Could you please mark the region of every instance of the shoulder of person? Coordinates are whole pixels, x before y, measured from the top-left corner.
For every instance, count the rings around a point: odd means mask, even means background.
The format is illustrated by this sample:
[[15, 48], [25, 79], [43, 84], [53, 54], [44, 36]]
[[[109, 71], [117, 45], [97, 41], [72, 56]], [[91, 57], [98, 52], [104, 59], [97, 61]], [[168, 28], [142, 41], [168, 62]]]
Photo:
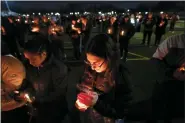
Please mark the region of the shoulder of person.
[[166, 39], [166, 42], [170, 47], [171, 48], [177, 47], [176, 48], [179, 46], [183, 47], [181, 46], [185, 47], [185, 33], [181, 34], [179, 34], [171, 36], [170, 37]]

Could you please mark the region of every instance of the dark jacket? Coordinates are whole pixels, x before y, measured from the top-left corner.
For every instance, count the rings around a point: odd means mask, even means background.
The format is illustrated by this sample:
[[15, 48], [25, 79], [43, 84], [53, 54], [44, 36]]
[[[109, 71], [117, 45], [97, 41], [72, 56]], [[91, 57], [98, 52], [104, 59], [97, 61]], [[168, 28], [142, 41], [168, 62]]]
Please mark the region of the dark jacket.
[[[134, 24], [132, 24], [129, 22], [125, 23], [120, 24], [119, 33], [120, 41], [121, 39], [125, 39], [129, 40], [131, 37], [132, 39], [132, 37], [135, 33], [135, 29], [133, 25]], [[124, 31], [124, 35], [122, 37], [121, 32]]]
[[[163, 18], [157, 18], [156, 27], [155, 33], [157, 34], [157, 33], [161, 34], [165, 34], [166, 27], [168, 23], [168, 20], [166, 18], [162, 19]], [[161, 22], [165, 22], [164, 23], [161, 27], [159, 26]]]
[[60, 61], [59, 61], [55, 58], [52, 55], [45, 63], [44, 61], [43, 67], [40, 67], [38, 68], [31, 66], [29, 63], [24, 65], [26, 66], [27, 77], [26, 77], [29, 82], [30, 87], [34, 88], [33, 89], [33, 96], [34, 94], [36, 98], [35, 102], [42, 103], [50, 103], [56, 101], [65, 96], [67, 83], [64, 81], [66, 76], [67, 76], [68, 71], [67, 66]]
[[144, 27], [144, 31], [153, 31], [153, 27], [155, 23], [155, 19], [154, 18], [148, 19], [150, 18], [145, 18], [143, 21]]
[[[111, 26], [110, 20], [109, 23], [108, 23], [106, 28], [106, 32], [116, 43], [117, 41], [118, 27], [118, 21], [116, 20]], [[112, 32], [111, 33], [110, 35], [108, 32], [108, 31], [110, 28]]]
[[[131, 93], [129, 73], [127, 68], [122, 64], [120, 64], [115, 73], [115, 86], [109, 91], [105, 93], [101, 93], [101, 95], [99, 95], [99, 98], [95, 105], [94, 104], [93, 109], [101, 115], [101, 117], [107, 117], [111, 119], [121, 119], [125, 116], [126, 116], [127, 111], [126, 110], [129, 105], [132, 98]], [[81, 78], [84, 74], [84, 67], [81, 67], [76, 69], [75, 68], [74, 72], [71, 72], [71, 76], [76, 75], [77, 77], [78, 78], [70, 77], [71, 78], [67, 81], [70, 81], [70, 86], [68, 86], [68, 91], [67, 95], [69, 104], [69, 109], [74, 110], [72, 111], [73, 113], [75, 109], [76, 110], [74, 106], [77, 98], [77, 94], [80, 92], [76, 89], [76, 84], [80, 82], [80, 83], [83, 82]], [[89, 123], [92, 122], [87, 119], [87, 117], [82, 118], [84, 115], [87, 116], [89, 111], [87, 110], [85, 113], [81, 112], [80, 111], [81, 117], [81, 122], [87, 122]], [[99, 92], [103, 92], [102, 91], [95, 87], [95, 91], [99, 93]], [[72, 113], [74, 115], [72, 116], [78, 116], [76, 115], [75, 115]], [[76, 119], [74, 117], [72, 119]]]
[[[91, 32], [92, 28], [92, 24], [90, 20], [88, 20], [86, 25], [85, 30], [82, 30], [83, 35], [84, 33], [83, 42], [82, 40], [83, 45], [85, 45], [89, 39]], [[81, 27], [83, 28], [83, 26]]]

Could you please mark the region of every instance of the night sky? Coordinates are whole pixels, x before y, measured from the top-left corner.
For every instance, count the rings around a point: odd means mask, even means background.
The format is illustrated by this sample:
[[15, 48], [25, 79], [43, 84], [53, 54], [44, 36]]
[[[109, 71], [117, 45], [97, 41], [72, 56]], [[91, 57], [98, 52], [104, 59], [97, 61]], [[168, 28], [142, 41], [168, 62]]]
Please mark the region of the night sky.
[[[46, 8], [50, 10], [50, 9], [53, 10], [59, 9], [60, 7], [65, 5], [67, 3], [79, 3], [78, 1], [74, 2], [70, 1], [71, 2], [63, 1], [8, 1], [8, 3], [10, 7], [10, 9], [12, 9], [16, 7], [21, 7], [23, 9], [28, 10], [32, 8], [37, 9], [46, 9]], [[87, 1], [81, 1], [81, 3], [87, 3], [87, 4], [91, 3], [95, 3], [102, 4], [102, 5], [106, 3], [111, 4], [116, 7], [119, 8], [133, 8], [137, 7], [140, 3], [146, 4], [148, 6], [153, 6], [157, 4], [159, 2], [157, 1], [151, 1], [153, 2], [147, 1], [142, 1], [144, 2], [136, 1], [113, 1], [115, 2], [111, 1], [107, 1], [109, 2], [105, 1], [101, 2], [97, 1], [85, 2]], [[2, 5], [4, 5], [3, 3]]]

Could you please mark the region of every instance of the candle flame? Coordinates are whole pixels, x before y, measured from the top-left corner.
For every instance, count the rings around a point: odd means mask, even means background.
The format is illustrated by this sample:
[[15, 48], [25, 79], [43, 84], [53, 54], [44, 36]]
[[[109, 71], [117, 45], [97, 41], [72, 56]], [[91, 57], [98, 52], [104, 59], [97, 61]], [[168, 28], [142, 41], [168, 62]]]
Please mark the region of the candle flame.
[[25, 96], [24, 96], [28, 102], [32, 102], [29, 96], [29, 94], [25, 94]]
[[77, 99], [76, 103], [79, 109], [87, 109], [89, 107], [87, 106], [86, 105], [82, 103]]
[[124, 35], [124, 31], [121, 31], [121, 35], [123, 36]]
[[185, 67], [181, 67], [180, 70], [181, 71], [185, 71]]
[[74, 25], [72, 25], [72, 29], [74, 29]]
[[112, 30], [110, 29], [108, 29], [108, 34], [111, 34]]

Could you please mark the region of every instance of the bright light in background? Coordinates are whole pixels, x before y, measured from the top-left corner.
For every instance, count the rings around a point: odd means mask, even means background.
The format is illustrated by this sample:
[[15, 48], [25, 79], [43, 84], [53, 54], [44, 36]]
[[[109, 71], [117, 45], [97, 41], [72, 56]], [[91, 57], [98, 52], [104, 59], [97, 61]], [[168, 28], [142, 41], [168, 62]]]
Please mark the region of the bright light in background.
[[97, 12], [100, 14], [101, 14], [101, 12]]
[[41, 13], [38, 13], [38, 15], [41, 15]]
[[35, 15], [35, 13], [32, 14]]
[[73, 15], [72, 11], [70, 14], [71, 15]]
[[127, 11], [129, 12], [131, 10], [128, 9]]
[[51, 12], [51, 15], [53, 15], [53, 12]]
[[163, 14], [165, 12], [161, 11], [160, 14]]
[[27, 17], [29, 17], [29, 14], [27, 14]]
[[141, 14], [141, 12], [138, 13]]
[[112, 11], [112, 14], [114, 14], [114, 11]]
[[126, 13], [121, 13], [124, 15]]
[[59, 13], [55, 13], [55, 15], [61, 15]]
[[148, 14], [148, 12], [145, 12], [145, 14]]

